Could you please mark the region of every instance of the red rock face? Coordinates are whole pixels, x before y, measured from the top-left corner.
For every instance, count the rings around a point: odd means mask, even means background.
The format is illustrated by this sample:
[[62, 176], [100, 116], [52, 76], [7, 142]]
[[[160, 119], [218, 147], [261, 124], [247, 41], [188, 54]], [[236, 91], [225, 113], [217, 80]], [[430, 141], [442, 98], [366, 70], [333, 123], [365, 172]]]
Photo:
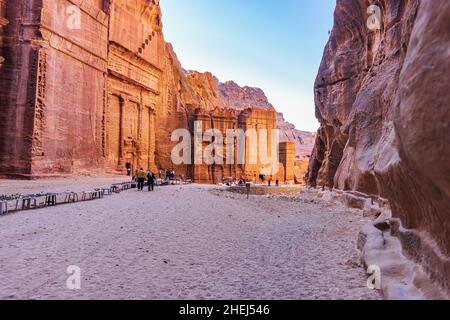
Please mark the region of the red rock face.
[[381, 29], [373, 31], [367, 27], [367, 1], [339, 0], [335, 14], [335, 25], [326, 48], [315, 86], [317, 116], [321, 123], [307, 177], [308, 183], [314, 186], [326, 186], [380, 195], [390, 200], [394, 216], [400, 218], [404, 227], [412, 231], [401, 236], [405, 250], [412, 257], [422, 263], [431, 276], [449, 290], [450, 277], [448, 257], [450, 253], [450, 169], [449, 165], [450, 113], [448, 106], [450, 99], [447, 88], [449, 83], [450, 5], [449, 1], [417, 0], [402, 1], [390, 0], [378, 1], [381, 11]]
[[114, 171], [124, 172], [127, 167], [134, 171], [141, 167], [148, 169], [156, 170], [156, 114], [159, 110], [161, 95], [161, 83], [164, 75], [161, 67], [164, 57], [161, 53], [165, 47], [160, 26], [154, 25], [161, 13], [157, 6], [148, 6], [144, 1], [134, 1], [129, 2], [119, 1], [111, 2], [108, 7], [109, 17], [108, 66], [106, 110], [104, 114], [105, 130], [103, 134], [102, 154], [103, 166]]
[[[3, 29], [9, 22], [5, 17], [5, 5], [4, 0], [0, 0], [0, 50], [1, 50], [3, 41]], [[0, 52], [0, 69], [2, 65], [4, 60], [4, 59], [1, 54], [1, 51]]]
[[273, 105], [269, 103], [267, 98], [264, 92], [260, 88], [256, 88], [245, 86], [246, 87], [241, 87], [232, 81], [229, 81], [224, 83], [220, 83], [219, 86], [220, 93], [225, 104], [235, 109], [242, 110], [249, 108], [270, 109], [274, 109]]
[[[75, 20], [72, 27], [71, 15], [67, 13], [70, 4], [65, 0], [43, 0], [40, 18], [41, 27], [37, 30], [42, 38], [37, 37], [34, 41], [40, 40], [42, 44], [37, 48], [38, 60], [35, 82], [37, 93], [35, 100], [35, 118], [32, 132], [31, 175], [49, 175], [79, 173], [94, 168], [98, 165], [102, 141], [102, 126], [105, 98], [102, 94], [106, 84], [105, 74], [108, 66], [108, 18], [98, 1], [84, 1], [80, 9], [80, 30], [76, 29]], [[79, 13], [73, 13], [75, 19]]]
[[[38, 34], [38, 30], [34, 26], [40, 22], [41, 1], [26, 1], [29, 6], [24, 6], [25, 1], [8, 1], [4, 11], [9, 23], [3, 30], [3, 41], [2, 54], [5, 60], [0, 71], [0, 101], [1, 105], [0, 120], [0, 172], [11, 174], [20, 173], [26, 175], [31, 174], [31, 157], [33, 137], [34, 118], [37, 90], [36, 82], [40, 59], [39, 52], [39, 46], [33, 40]], [[27, 32], [22, 31], [24, 23], [28, 25]], [[26, 15], [22, 17], [22, 12]]]

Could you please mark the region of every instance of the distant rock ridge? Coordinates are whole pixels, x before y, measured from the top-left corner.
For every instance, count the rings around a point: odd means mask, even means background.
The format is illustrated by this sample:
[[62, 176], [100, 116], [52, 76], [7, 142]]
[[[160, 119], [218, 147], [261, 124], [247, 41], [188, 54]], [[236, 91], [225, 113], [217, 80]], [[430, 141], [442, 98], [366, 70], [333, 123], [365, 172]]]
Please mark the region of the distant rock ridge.
[[269, 102], [267, 97], [263, 90], [259, 88], [251, 87], [247, 86], [241, 87], [233, 81], [226, 81], [228, 82], [218, 84], [219, 90], [222, 98], [228, 106], [236, 109], [243, 110], [252, 107], [257, 107], [255, 108], [274, 110], [274, 106]]
[[201, 72], [190, 70], [185, 72], [186, 76], [189, 81], [191, 86], [195, 93], [199, 96], [200, 100], [220, 108], [228, 108], [241, 111], [250, 108], [256, 108], [268, 110], [275, 110], [274, 106], [269, 102], [266, 95], [262, 89], [246, 86], [242, 87], [233, 81], [221, 82], [211, 72]]

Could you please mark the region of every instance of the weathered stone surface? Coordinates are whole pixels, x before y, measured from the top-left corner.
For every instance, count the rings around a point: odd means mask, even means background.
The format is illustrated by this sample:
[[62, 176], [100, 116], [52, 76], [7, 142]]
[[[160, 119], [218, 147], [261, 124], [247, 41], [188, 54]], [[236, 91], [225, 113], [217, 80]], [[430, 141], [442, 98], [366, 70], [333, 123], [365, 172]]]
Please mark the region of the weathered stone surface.
[[[10, 22], [3, 30], [3, 41], [2, 54], [5, 60], [0, 73], [0, 102], [1, 106], [0, 119], [0, 173], [27, 175], [31, 174], [33, 139], [33, 131], [36, 105], [38, 105], [36, 97], [42, 93], [42, 86], [37, 89], [37, 78], [42, 65], [43, 57], [40, 53], [40, 46], [34, 41], [38, 36], [38, 27], [40, 23], [41, 7], [42, 1], [20, 1], [6, 1], [5, 15]], [[37, 117], [41, 117], [38, 111]]]
[[108, 95], [107, 108], [104, 119], [105, 123], [104, 148], [105, 165], [113, 170], [124, 171], [126, 167], [130, 167], [133, 171], [141, 167], [148, 169], [156, 170], [155, 156], [156, 144], [155, 115], [158, 111], [160, 97], [160, 83], [163, 76], [161, 68], [161, 56], [159, 50], [165, 46], [159, 25], [153, 25], [154, 21], [161, 21], [160, 12], [156, 6], [148, 7], [145, 2], [134, 0], [132, 4], [118, 1], [110, 4], [109, 44], [108, 67]]
[[4, 60], [4, 59], [2, 56], [1, 51], [3, 39], [3, 29], [9, 22], [5, 17], [5, 2], [4, 0], [0, 0], [0, 69], [2, 65]]
[[[413, 242], [403, 242], [405, 251], [411, 252], [435, 280], [448, 290], [450, 282], [449, 264], [450, 246], [450, 172], [449, 161], [450, 117], [448, 84], [450, 72], [450, 30], [449, 26], [450, 6], [449, 1], [415, 0], [406, 1], [386, 0], [377, 2], [382, 10], [381, 30], [370, 31], [366, 24], [368, 1], [338, 0], [335, 14], [335, 25], [326, 48], [315, 86], [317, 116], [321, 123], [307, 177], [308, 183], [314, 186], [325, 186], [379, 195], [390, 200], [394, 216], [399, 218], [406, 229], [417, 230], [422, 240]], [[435, 242], [437, 246], [422, 246], [429, 240]], [[434, 253], [430, 254], [429, 248], [433, 248]]]
[[228, 81], [224, 83], [219, 83], [219, 87], [220, 93], [226, 105], [236, 109], [243, 110], [249, 108], [270, 109], [274, 109], [273, 105], [269, 103], [267, 98], [264, 92], [259, 88], [250, 87], [246, 86], [245, 87], [241, 87], [233, 81]]

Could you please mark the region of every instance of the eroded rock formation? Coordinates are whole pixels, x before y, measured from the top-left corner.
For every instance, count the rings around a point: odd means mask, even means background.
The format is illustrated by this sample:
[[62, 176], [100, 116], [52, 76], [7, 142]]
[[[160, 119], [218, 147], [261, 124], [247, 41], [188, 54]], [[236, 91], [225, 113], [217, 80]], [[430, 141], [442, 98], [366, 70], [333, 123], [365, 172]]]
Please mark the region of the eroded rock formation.
[[[359, 191], [389, 199], [394, 216], [402, 227], [395, 232], [402, 242], [406, 254], [423, 265], [428, 274], [446, 290], [450, 290], [450, 168], [448, 159], [450, 155], [450, 95], [448, 89], [450, 74], [450, 2], [429, 0], [389, 0], [371, 1], [338, 0], [335, 15], [335, 24], [326, 48], [315, 86], [316, 114], [321, 123], [307, 177], [308, 183], [313, 186], [324, 186], [347, 190]], [[377, 4], [381, 10], [380, 28], [372, 31], [367, 22], [375, 12], [367, 9], [370, 4]]]
[[1, 52], [3, 37], [3, 27], [5, 27], [9, 22], [5, 17], [5, 4], [4, 0], [0, 0], [0, 67], [1, 69], [4, 59], [2, 56]]
[[239, 110], [243, 110], [249, 108], [257, 108], [261, 109], [274, 110], [273, 104], [270, 104], [264, 92], [259, 88], [250, 87], [246, 86], [245, 87], [241, 87], [233, 81], [228, 81], [224, 83], [219, 83], [219, 89], [222, 97], [226, 104], [231, 107]]
[[[165, 42], [162, 31], [162, 15], [158, 1], [136, 0], [116, 0], [112, 1], [92, 0], [80, 1], [58, 0], [19, 0], [0, 2], [6, 4], [4, 16], [12, 22], [5, 28], [0, 28], [0, 37], [4, 33], [1, 55], [7, 60], [0, 72], [0, 129], [0, 174], [15, 177], [32, 178], [98, 172], [124, 173], [126, 168], [175, 169], [176, 173], [201, 182], [220, 182], [229, 177], [246, 176], [249, 180], [259, 175], [264, 165], [258, 162], [254, 164], [208, 165], [172, 164], [171, 152], [178, 141], [172, 141], [171, 136], [176, 129], [184, 128], [193, 132], [195, 120], [202, 122], [204, 130], [218, 129], [225, 133], [227, 129], [268, 129], [267, 141], [271, 130], [276, 128], [276, 112], [261, 89], [239, 86], [233, 82], [221, 83], [210, 73], [187, 72], [182, 67], [170, 44]], [[282, 147], [280, 172], [274, 179], [291, 182], [293, 168], [292, 145]], [[0, 8], [0, 27], [6, 23]], [[256, 149], [263, 149], [258, 139]]]

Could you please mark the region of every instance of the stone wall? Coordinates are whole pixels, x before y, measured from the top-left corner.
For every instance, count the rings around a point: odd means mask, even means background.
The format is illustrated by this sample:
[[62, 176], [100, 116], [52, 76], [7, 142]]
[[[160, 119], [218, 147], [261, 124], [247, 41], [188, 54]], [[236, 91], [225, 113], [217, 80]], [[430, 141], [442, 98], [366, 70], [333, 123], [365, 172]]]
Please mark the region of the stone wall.
[[7, 129], [2, 132], [0, 172], [9, 176], [38, 177], [100, 171], [125, 172], [125, 164], [129, 163], [135, 168], [140, 165], [155, 168], [155, 131], [149, 129], [154, 126], [156, 105], [159, 101], [159, 82], [162, 71], [159, 67], [159, 47], [164, 46], [161, 30], [161, 22], [154, 16], [160, 14], [159, 7], [148, 6], [145, 0], [126, 1], [109, 1], [91, 0], [82, 2], [65, 0], [8, 2], [7, 14], [13, 22], [7, 30], [4, 52], [15, 58], [9, 60], [1, 79], [3, 84], [1, 94], [5, 102], [0, 118], [2, 127]]
[[[43, 0], [39, 32], [34, 40], [38, 46], [37, 78], [28, 81], [35, 81], [37, 88], [34, 110], [35, 114], [32, 147], [31, 175], [40, 176], [77, 173], [94, 170], [98, 167], [102, 148], [103, 115], [105, 106], [104, 91], [106, 84], [106, 78], [108, 54], [108, 18], [99, 0], [84, 1], [79, 4], [79, 12], [80, 24], [78, 29], [76, 24], [70, 20], [72, 16], [68, 13], [73, 3], [67, 0]], [[72, 13], [76, 18], [77, 13]]]
[[[450, 98], [448, 89], [450, 61], [450, 2], [429, 0], [397, 0], [369, 1], [338, 0], [335, 15], [335, 25], [326, 48], [315, 86], [316, 112], [321, 124], [307, 177], [309, 185], [334, 187], [338, 189], [359, 191], [389, 199], [394, 216], [402, 226], [397, 234], [403, 243], [404, 252], [422, 264], [432, 278], [448, 291], [450, 282], [450, 190], [449, 175], [450, 115], [448, 105]], [[377, 3], [382, 11], [380, 30], [370, 30], [367, 26], [368, 4]]]
[[[238, 177], [242, 175], [242, 170], [241, 166], [227, 163], [226, 148], [227, 137], [224, 137], [224, 139], [221, 152], [222, 154], [220, 163], [215, 163], [211, 165], [205, 164], [198, 164], [194, 166], [194, 180], [203, 183], [222, 183], [226, 179], [230, 177]], [[238, 127], [238, 122], [237, 113], [232, 109], [222, 110], [217, 108], [211, 112], [206, 111], [201, 109], [197, 109], [193, 120], [201, 124], [203, 133], [204, 132], [211, 129], [218, 130], [225, 135], [228, 130], [236, 130]], [[202, 142], [202, 150], [196, 152], [203, 152], [211, 142]], [[233, 161], [237, 160], [235, 152], [234, 154]], [[193, 123], [190, 124], [193, 131]], [[195, 153], [193, 156], [195, 162]]]
[[[256, 179], [262, 172], [269, 179], [276, 180], [275, 175], [282, 174], [282, 170], [274, 168], [271, 168], [273, 164], [260, 158], [272, 159], [270, 158], [277, 150], [273, 149], [277, 147], [273, 143], [274, 137], [272, 133], [277, 129], [276, 124], [276, 110], [258, 109], [247, 109], [239, 115], [239, 127], [246, 132], [252, 130], [256, 133], [256, 137], [247, 137], [246, 144], [244, 174], [247, 180]], [[279, 180], [284, 182], [284, 177]]]
[[1, 105], [0, 120], [0, 173], [17, 176], [29, 176], [32, 172], [32, 157], [34, 124], [38, 93], [38, 70], [43, 68], [42, 64], [41, 45], [35, 40], [40, 38], [39, 29], [41, 18], [42, 1], [33, 0], [6, 1], [5, 16], [10, 22], [3, 30], [3, 40], [2, 55], [5, 59], [0, 74], [0, 101]]
[[1, 53], [2, 44], [3, 42], [3, 29], [9, 22], [5, 17], [5, 4], [6, 6], [5, 0], [0, 0], [0, 69], [1, 69], [4, 59]]

